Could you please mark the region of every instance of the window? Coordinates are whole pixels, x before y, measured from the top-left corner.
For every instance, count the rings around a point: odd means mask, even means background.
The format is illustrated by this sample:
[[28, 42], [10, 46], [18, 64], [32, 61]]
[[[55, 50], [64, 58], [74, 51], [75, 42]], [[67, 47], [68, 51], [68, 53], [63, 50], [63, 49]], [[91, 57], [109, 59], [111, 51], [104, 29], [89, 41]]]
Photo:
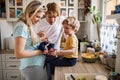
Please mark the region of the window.
[[106, 2], [106, 15], [109, 15], [114, 14], [116, 3], [117, 5], [116, 0], [109, 0], [107, 1]]

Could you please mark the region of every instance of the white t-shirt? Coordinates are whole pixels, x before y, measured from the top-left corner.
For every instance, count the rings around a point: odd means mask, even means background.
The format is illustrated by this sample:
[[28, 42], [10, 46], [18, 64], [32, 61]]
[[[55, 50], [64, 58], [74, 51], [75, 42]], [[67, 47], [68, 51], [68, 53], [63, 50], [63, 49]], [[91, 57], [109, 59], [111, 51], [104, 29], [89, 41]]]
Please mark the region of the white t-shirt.
[[35, 30], [38, 34], [38, 32], [43, 31], [47, 34], [46, 35], [48, 38], [50, 42], [50, 43], [54, 43], [55, 45], [55, 49], [60, 50], [60, 44], [61, 38], [63, 31], [62, 21], [64, 20], [64, 17], [60, 16], [61, 17], [57, 17], [55, 22], [51, 25], [46, 21], [46, 18], [42, 19], [40, 22], [39, 21], [35, 27]]

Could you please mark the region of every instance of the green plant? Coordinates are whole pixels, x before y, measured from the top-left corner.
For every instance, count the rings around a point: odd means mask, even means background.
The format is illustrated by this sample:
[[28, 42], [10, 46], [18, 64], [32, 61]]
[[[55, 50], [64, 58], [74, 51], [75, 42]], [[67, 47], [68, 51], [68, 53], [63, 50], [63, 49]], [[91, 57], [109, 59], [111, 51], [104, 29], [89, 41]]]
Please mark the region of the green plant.
[[89, 10], [92, 17], [92, 22], [97, 28], [98, 39], [100, 42], [100, 24], [102, 21], [102, 16], [101, 12], [96, 10], [96, 6], [93, 6], [89, 7]]

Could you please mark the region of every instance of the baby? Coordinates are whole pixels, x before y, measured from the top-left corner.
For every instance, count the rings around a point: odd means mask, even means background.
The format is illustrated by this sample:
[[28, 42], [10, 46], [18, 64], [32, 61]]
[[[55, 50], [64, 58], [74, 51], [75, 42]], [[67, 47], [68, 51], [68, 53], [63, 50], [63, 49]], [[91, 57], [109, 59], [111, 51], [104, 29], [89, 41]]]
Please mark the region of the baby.
[[[42, 41], [39, 46], [38, 49], [39, 49], [45, 53], [48, 53], [48, 54], [56, 49], [54, 49], [54, 44], [49, 42], [48, 38], [46, 37], [46, 33], [44, 31], [40, 31], [38, 34]], [[48, 52], [49, 52], [49, 53]]]

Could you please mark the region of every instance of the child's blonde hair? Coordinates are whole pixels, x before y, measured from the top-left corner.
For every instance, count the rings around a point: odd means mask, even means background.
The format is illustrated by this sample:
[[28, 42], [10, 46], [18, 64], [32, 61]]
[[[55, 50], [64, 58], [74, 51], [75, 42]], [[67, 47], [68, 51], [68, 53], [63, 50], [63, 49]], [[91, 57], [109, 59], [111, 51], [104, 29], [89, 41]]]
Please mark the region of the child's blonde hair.
[[61, 23], [64, 24], [71, 25], [69, 26], [73, 28], [72, 29], [76, 32], [78, 31], [80, 26], [80, 22], [74, 17], [68, 17]]

